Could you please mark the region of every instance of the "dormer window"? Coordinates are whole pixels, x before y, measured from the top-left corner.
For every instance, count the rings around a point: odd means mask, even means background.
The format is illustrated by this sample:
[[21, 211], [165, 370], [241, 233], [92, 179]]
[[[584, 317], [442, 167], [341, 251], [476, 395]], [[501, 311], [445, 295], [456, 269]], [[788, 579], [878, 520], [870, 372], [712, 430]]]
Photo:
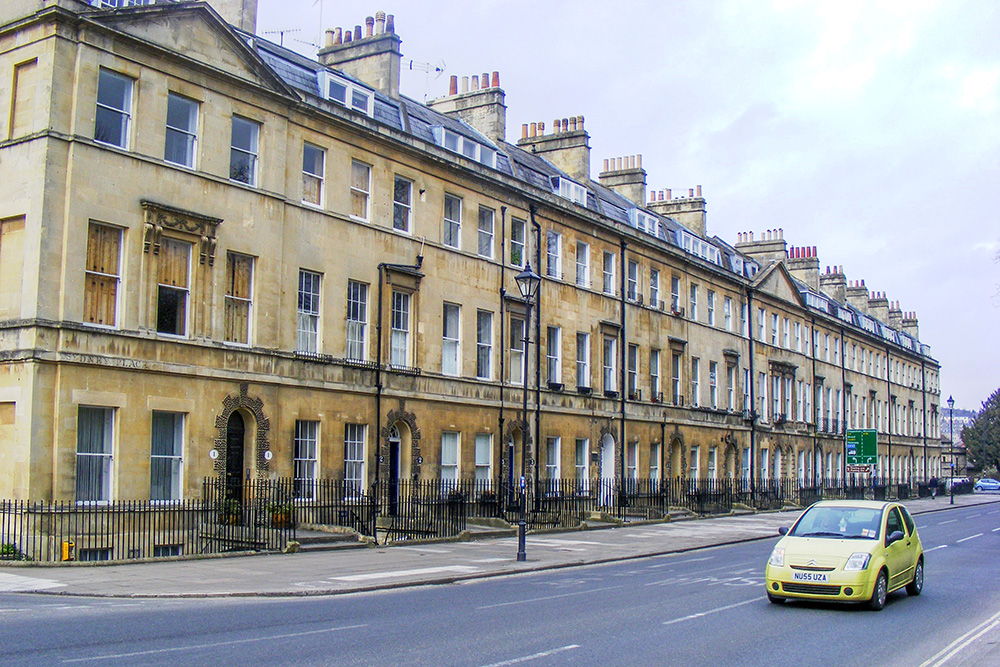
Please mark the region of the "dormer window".
[[319, 78], [321, 94], [324, 98], [364, 114], [370, 117], [373, 115], [374, 92], [354, 82], [328, 71], [323, 73]]
[[587, 196], [587, 190], [581, 185], [567, 178], [560, 176], [552, 176], [550, 179], [553, 192], [558, 195], [566, 199], [582, 206], [586, 206]]
[[637, 229], [653, 235], [657, 235], [658, 221], [656, 217], [638, 208], [633, 207], [628, 210], [630, 224]]
[[439, 126], [433, 128], [436, 142], [450, 151], [461, 154], [469, 159], [480, 163], [491, 168], [495, 168], [496, 162], [496, 151], [469, 138]]
[[681, 232], [681, 239], [680, 243], [683, 249], [687, 252], [698, 256], [708, 261], [721, 266], [721, 253], [716, 247], [686, 232]]

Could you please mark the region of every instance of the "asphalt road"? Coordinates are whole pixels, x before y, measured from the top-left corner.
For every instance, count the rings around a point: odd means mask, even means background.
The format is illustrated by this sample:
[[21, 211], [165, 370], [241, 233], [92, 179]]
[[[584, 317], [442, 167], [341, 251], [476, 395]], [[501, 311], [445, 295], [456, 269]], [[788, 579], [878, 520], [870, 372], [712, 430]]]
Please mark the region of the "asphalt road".
[[0, 594], [0, 664], [5, 667], [75, 665], [297, 665], [450, 665], [475, 667], [573, 665], [837, 665], [841, 664], [920, 665], [972, 665], [995, 659], [1000, 626], [1000, 589], [997, 554], [1000, 549], [1000, 507], [989, 505], [916, 516], [927, 554], [925, 591], [918, 599], [896, 592], [882, 612], [818, 603], [769, 604], [763, 594], [763, 566], [775, 539], [609, 564], [393, 591], [310, 598], [156, 599], [131, 600]]

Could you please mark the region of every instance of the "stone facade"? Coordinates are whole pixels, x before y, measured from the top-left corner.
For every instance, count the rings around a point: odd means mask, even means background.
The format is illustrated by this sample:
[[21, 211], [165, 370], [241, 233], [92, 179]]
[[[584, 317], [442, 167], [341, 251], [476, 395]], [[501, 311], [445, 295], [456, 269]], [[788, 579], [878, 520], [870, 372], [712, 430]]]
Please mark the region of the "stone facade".
[[[796, 476], [805, 481], [844, 475], [844, 427], [879, 429], [882, 474], [905, 479], [940, 474], [939, 365], [916, 339], [917, 320], [879, 295], [819, 272], [816, 254], [788, 247], [778, 231], [756, 241], [747, 233], [734, 247], [706, 234], [702, 192], [680, 199], [646, 192], [641, 161], [607, 169], [591, 181], [589, 139], [581, 116], [524, 129], [516, 145], [506, 143], [504, 95], [497, 78], [424, 106], [398, 96], [399, 50], [391, 15], [346, 38], [339, 30], [319, 57], [332, 66], [350, 63], [348, 77], [230, 26], [252, 30], [251, 1], [182, 2], [103, 11], [78, 0], [15, 0], [0, 8], [0, 108], [0, 191], [0, 498], [94, 500], [195, 497], [204, 477], [350, 477], [365, 487], [378, 479], [495, 478], [520, 469], [523, 441], [537, 477]], [[527, 435], [522, 436], [523, 303], [515, 279], [527, 259], [543, 279], [530, 327]]]

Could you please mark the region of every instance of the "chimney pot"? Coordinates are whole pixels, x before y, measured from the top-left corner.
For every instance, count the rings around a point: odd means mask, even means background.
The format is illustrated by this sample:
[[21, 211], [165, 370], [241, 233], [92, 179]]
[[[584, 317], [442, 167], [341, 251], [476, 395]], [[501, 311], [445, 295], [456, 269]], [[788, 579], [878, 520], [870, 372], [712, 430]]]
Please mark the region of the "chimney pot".
[[564, 118], [562, 119], [561, 130], [563, 132], [568, 132], [569, 130], [569, 120], [568, 118]]
[[702, 197], [702, 186], [697, 184], [696, 189], [696, 194], [698, 198]]
[[481, 76], [481, 89], [485, 90], [485, 89], [489, 88], [489, 74], [484, 72]]
[[603, 162], [603, 171], [605, 172], [609, 171], [608, 167], [609, 161], [608, 159], [604, 159]]
[[584, 115], [579, 115], [581, 116], [577, 116], [578, 126], [578, 130], [580, 131], [584, 131]]
[[[778, 231], [778, 238], [779, 240], [783, 240], [783, 228], [780, 228], [776, 231]], [[699, 195], [700, 193], [700, 185], [699, 187]]]
[[620, 172], [623, 168], [622, 163], [622, 159], [623, 158], [620, 157], [616, 158], [616, 170]]
[[522, 139], [528, 138], [528, 125], [526, 124], [522, 124]]
[[538, 125], [538, 132], [540, 136], [544, 136], [545, 132], [545, 126], [544, 122], [539, 122]]
[[811, 257], [818, 257], [817, 248], [818, 247], [814, 246], [812, 248], [812, 252]]
[[666, 193], [665, 197], [668, 201], [672, 199], [672, 193], [671, 189], [666, 189]]
[[334, 29], [334, 39], [333, 44], [338, 45], [342, 44], [342, 28], [338, 27]]
[[637, 154], [636, 158], [637, 168], [641, 168], [642, 166], [642, 156], [641, 154]]
[[362, 39], [362, 26], [360, 25], [356, 25], [354, 31], [354, 40], [358, 40]]
[[345, 33], [343, 39], [343, 43], [351, 43], [353, 40], [353, 33], [349, 28]]
[[535, 137], [537, 136], [537, 123], [533, 122], [530, 125], [530, 137], [534, 138]]
[[378, 11], [375, 16], [376, 30], [376, 34], [380, 35], [384, 33], [385, 27], [385, 15], [384, 11]]
[[330, 47], [334, 45], [334, 36], [335, 34], [333, 30], [325, 30], [325, 41], [324, 45], [327, 47]]
[[495, 88], [500, 88], [500, 79], [498, 70], [492, 73], [492, 80], [491, 85]]
[[460, 93], [467, 93], [469, 90], [469, 77], [463, 76], [461, 78]]
[[576, 117], [571, 117], [570, 120], [571, 130], [576, 132], [578, 123]]
[[374, 25], [375, 21], [374, 17], [368, 16], [365, 20], [365, 37], [372, 37], [373, 35]]
[[458, 92], [458, 75], [451, 75], [449, 82], [449, 96], [455, 96]]
[[695, 197], [694, 196], [694, 189], [689, 188], [689, 198]]
[[395, 34], [394, 23], [394, 15], [388, 14], [386, 17], [386, 27], [385, 29], [386, 33]]
[[471, 81], [471, 87], [472, 91], [479, 91], [479, 77], [474, 75], [470, 77]]

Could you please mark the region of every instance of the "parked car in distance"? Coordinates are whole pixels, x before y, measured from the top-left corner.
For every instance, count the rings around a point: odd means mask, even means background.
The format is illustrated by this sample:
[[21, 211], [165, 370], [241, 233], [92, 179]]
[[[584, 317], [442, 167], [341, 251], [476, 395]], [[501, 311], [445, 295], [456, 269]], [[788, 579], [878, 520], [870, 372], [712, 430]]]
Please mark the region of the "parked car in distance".
[[944, 488], [946, 492], [951, 490], [952, 487], [965, 483], [969, 483], [971, 481], [966, 477], [955, 477], [953, 478], [950, 477], [942, 479], [940, 484]]
[[768, 599], [773, 603], [782, 603], [789, 599], [863, 603], [876, 612], [884, 607], [888, 594], [904, 587], [910, 596], [920, 595], [924, 581], [924, 562], [922, 545], [913, 519], [902, 504], [895, 502], [845, 500], [841, 501], [820, 501], [807, 508], [790, 529], [778, 529], [783, 537], [773, 549], [765, 570], [765, 586]]
[[1000, 481], [990, 478], [982, 478], [975, 483], [974, 490], [977, 491], [996, 491], [1000, 490]]

